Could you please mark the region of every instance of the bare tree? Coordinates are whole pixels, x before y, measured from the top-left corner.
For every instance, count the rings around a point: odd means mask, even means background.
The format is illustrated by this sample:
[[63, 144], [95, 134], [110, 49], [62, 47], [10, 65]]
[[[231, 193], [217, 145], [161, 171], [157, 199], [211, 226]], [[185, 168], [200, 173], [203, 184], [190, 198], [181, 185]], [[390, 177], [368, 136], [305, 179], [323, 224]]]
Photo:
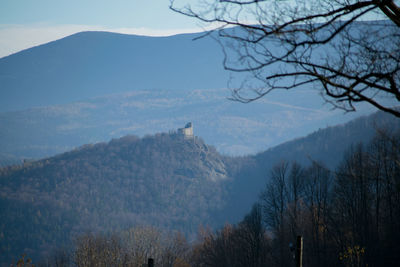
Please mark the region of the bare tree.
[[198, 266], [200, 267], [207, 266], [211, 267], [216, 266], [224, 266], [235, 267], [246, 266], [250, 267], [271, 266], [270, 240], [263, 225], [261, 205], [255, 204], [249, 214], [245, 216], [244, 220], [237, 225], [226, 224], [222, 229], [214, 232], [210, 231], [201, 231], [199, 238], [199, 243], [195, 246], [192, 261], [193, 266]]
[[162, 264], [158, 265], [165, 267], [178, 267], [190, 266], [189, 263], [191, 249], [189, 244], [183, 234], [178, 232], [173, 235], [166, 236], [166, 241], [164, 245], [162, 259]]
[[308, 217], [309, 222], [307, 234], [305, 234], [308, 238], [306, 244], [309, 249], [308, 254], [305, 258], [307, 265], [314, 266], [330, 266], [331, 262], [328, 261], [333, 257], [328, 252], [329, 241], [328, 230], [329, 217], [331, 206], [332, 185], [333, 179], [330, 171], [320, 163], [315, 162], [306, 170], [305, 179], [305, 201], [310, 213]]
[[263, 223], [262, 213], [262, 209], [261, 204], [255, 203], [252, 208], [250, 213], [246, 215], [242, 222], [240, 223], [238, 228], [236, 241], [240, 244], [238, 247], [241, 255], [239, 259], [240, 262], [240, 266], [257, 267], [266, 266], [271, 263], [271, 254], [269, 241], [270, 241], [266, 234], [266, 230]]
[[363, 146], [359, 144], [348, 151], [344, 158], [344, 160], [339, 166], [336, 172], [335, 198], [336, 216], [337, 220], [336, 225], [343, 225], [343, 230], [342, 237], [340, 241], [347, 246], [362, 245], [368, 243], [370, 225], [369, 225], [371, 213], [370, 208], [371, 204], [370, 179], [369, 175], [371, 171], [368, 164], [369, 158]]
[[225, 56], [224, 65], [227, 70], [249, 73], [258, 79], [245, 80], [240, 86], [232, 88], [233, 99], [243, 102], [249, 102], [263, 97], [273, 90], [281, 89], [288, 90], [297, 88], [312, 87], [319, 89], [324, 99], [335, 107], [348, 111], [356, 110], [355, 103], [366, 102], [379, 109], [400, 117], [400, 111], [395, 107], [400, 101], [400, 9], [398, 0], [299, 0], [295, 1], [263, 0], [199, 0], [190, 4], [182, 4], [188, 0], [171, 0], [170, 8], [177, 12], [197, 19], [207, 24], [216, 24], [218, 28], [218, 39], [222, 45]]
[[282, 161], [274, 166], [271, 170], [269, 178], [265, 188], [260, 195], [260, 201], [263, 211], [264, 220], [268, 229], [274, 234], [278, 250], [277, 255], [279, 255], [275, 260], [278, 266], [288, 266], [288, 259], [290, 259], [288, 248], [289, 240], [287, 228], [287, 218], [285, 218], [287, 214], [287, 206], [289, 190], [288, 185], [290, 167], [289, 163]]
[[108, 237], [104, 235], [85, 234], [77, 238], [76, 243], [76, 248], [74, 254], [74, 261], [76, 266], [81, 267], [89, 267], [96, 266], [100, 267], [105, 266], [125, 266], [123, 256], [121, 243], [119, 237], [115, 235]]
[[200, 243], [194, 248], [193, 263], [194, 266], [204, 267], [225, 266], [237, 266], [237, 256], [235, 252], [237, 251], [237, 245], [234, 240], [235, 232], [235, 226], [227, 224], [220, 230], [214, 233], [211, 231], [203, 231], [200, 235]]
[[297, 163], [293, 162], [291, 165], [288, 182], [287, 184], [288, 190], [288, 195], [287, 200], [290, 204], [290, 208], [288, 211], [289, 221], [291, 233], [294, 239], [301, 233], [299, 229], [300, 220], [301, 216], [300, 205], [300, 201], [303, 197], [304, 191], [304, 180], [305, 180], [303, 168]]
[[374, 248], [374, 252], [386, 261], [385, 264], [387, 266], [392, 264], [396, 261], [400, 251], [400, 247], [398, 241], [400, 237], [399, 233], [400, 223], [398, 219], [400, 215], [400, 133], [393, 132], [388, 128], [384, 129], [378, 129], [378, 132], [370, 144], [369, 149], [369, 163], [371, 179], [371, 186], [372, 204], [370, 207], [372, 216], [371, 219], [371, 228], [370, 233], [373, 237], [372, 242], [377, 245]]
[[[182, 233], [167, 233], [153, 227], [147, 226], [137, 226], [118, 233], [112, 233], [112, 235], [105, 235], [100, 233], [94, 234], [86, 234], [78, 237], [76, 241], [76, 247], [74, 253], [74, 262], [77, 267], [106, 266], [125, 266], [140, 267], [145, 265], [149, 258], [153, 258], [156, 266], [169, 267], [175, 266], [185, 267], [189, 266], [189, 260], [191, 255], [191, 248]], [[69, 266], [69, 262], [59, 261], [49, 262], [48, 266]]]

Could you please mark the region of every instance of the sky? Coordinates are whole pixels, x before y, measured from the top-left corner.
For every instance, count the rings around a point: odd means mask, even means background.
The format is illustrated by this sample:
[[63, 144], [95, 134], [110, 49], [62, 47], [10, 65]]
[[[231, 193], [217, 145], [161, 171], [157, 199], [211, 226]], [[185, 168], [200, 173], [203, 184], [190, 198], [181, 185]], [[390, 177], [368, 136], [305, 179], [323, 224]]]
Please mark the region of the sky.
[[199, 22], [169, 10], [169, 0], [53, 0], [0, 0], [0, 58], [24, 49], [64, 37], [80, 31], [95, 30], [155, 36], [163, 36], [181, 33], [202, 31], [203, 29]]

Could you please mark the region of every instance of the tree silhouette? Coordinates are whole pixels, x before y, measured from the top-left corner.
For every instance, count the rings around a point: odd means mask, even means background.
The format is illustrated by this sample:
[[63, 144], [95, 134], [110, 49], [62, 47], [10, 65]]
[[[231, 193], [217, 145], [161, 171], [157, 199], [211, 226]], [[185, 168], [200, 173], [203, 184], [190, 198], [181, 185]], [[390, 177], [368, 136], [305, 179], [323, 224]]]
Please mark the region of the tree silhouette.
[[240, 86], [232, 88], [232, 99], [242, 102], [250, 102], [263, 97], [274, 90], [282, 89], [287, 90], [305, 87], [315, 87], [319, 89], [323, 98], [335, 107], [348, 111], [355, 111], [357, 102], [366, 102], [379, 109], [400, 117], [400, 111], [393, 106], [400, 102], [400, 10], [398, 1], [390, 0], [300, 0], [294, 1], [264, 0], [199, 0], [194, 3], [184, 5], [178, 0], [171, 0], [170, 8], [179, 13], [198, 19], [204, 23], [218, 26], [218, 40], [222, 45], [225, 57], [223, 67], [232, 71], [248, 73], [257, 79], [245, 79]]

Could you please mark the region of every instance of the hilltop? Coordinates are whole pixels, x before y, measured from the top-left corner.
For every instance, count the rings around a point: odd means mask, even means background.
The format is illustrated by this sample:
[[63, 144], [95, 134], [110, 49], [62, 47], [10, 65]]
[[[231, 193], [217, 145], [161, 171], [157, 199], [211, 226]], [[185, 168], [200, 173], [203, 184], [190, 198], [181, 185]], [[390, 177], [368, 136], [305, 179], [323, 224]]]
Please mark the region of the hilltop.
[[211, 215], [225, 205], [227, 191], [224, 185], [230, 178], [225, 163], [213, 147], [208, 146], [199, 138], [186, 139], [176, 134], [159, 134], [142, 138], [128, 136], [105, 143], [86, 145], [76, 150], [38, 161], [26, 163], [22, 166], [5, 168], [0, 170], [1, 204], [1, 213], [0, 234], [2, 232], [1, 255], [16, 256], [24, 251], [37, 256], [48, 253], [55, 244], [69, 244], [77, 234], [87, 231], [106, 232], [112, 229], [124, 229], [134, 225], [152, 225], [163, 229], [178, 230], [190, 235], [196, 233], [200, 224], [217, 226]]
[[144, 136], [176, 129], [188, 121], [192, 121], [197, 135], [202, 137], [206, 143], [214, 146], [220, 153], [233, 156], [254, 154], [301, 136], [305, 136], [316, 129], [335, 125], [369, 112], [368, 108], [359, 112], [344, 115], [340, 110], [332, 111], [320, 104], [318, 95], [312, 90], [304, 90], [293, 92], [294, 98], [288, 98], [284, 95], [276, 93], [269, 96], [268, 101], [258, 101], [247, 104], [243, 104], [228, 100], [226, 90], [155, 90], [139, 90], [128, 93], [109, 95], [69, 104], [34, 108], [26, 110], [0, 113], [0, 124], [8, 127], [0, 127], [0, 166], [20, 162], [26, 159], [39, 159], [65, 152], [89, 143], [105, 142], [128, 135]]

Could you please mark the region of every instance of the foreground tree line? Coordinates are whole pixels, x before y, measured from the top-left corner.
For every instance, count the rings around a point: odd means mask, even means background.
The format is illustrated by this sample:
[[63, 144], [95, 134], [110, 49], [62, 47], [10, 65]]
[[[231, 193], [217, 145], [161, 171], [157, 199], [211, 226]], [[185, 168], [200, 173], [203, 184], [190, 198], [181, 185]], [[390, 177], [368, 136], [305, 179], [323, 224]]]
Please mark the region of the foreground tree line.
[[297, 236], [301, 234], [304, 238], [303, 266], [397, 266], [400, 259], [400, 180], [400, 133], [391, 134], [387, 131], [380, 131], [368, 145], [358, 144], [350, 148], [335, 171], [331, 171], [315, 161], [308, 167], [301, 166], [295, 162], [290, 163], [283, 161], [273, 167], [270, 172], [268, 181], [252, 211], [237, 226], [227, 225], [217, 232], [205, 234], [199, 244], [193, 249], [193, 266], [295, 266], [294, 251]]
[[154, 259], [154, 266], [170, 266], [183, 267], [190, 266], [191, 247], [184, 236], [180, 232], [172, 233], [167, 233], [153, 227], [147, 226], [139, 226], [120, 232], [115, 232], [107, 234], [103, 233], [86, 233], [77, 237], [73, 248], [59, 248], [53, 251], [48, 257], [37, 264], [33, 264], [31, 259], [23, 254], [20, 259], [10, 266], [48, 266], [57, 267], [72, 266], [85, 267], [94, 266], [98, 267], [119, 266], [126, 266], [139, 267], [146, 266], [149, 258]]
[[359, 144], [350, 148], [334, 172], [314, 161], [310, 166], [302, 166], [296, 163], [282, 161], [271, 169], [265, 187], [260, 194], [258, 202], [254, 204], [250, 213], [239, 223], [235, 225], [228, 224], [216, 231], [205, 229], [200, 230], [196, 241], [189, 243], [181, 233], [166, 234], [154, 228], [148, 227], [138, 227], [116, 234], [109, 235], [95, 234], [87, 234], [77, 238], [75, 248], [69, 253], [61, 250], [48, 259], [44, 266], [145, 266], [148, 258], [155, 258], [155, 266], [294, 266], [294, 252], [290, 245], [295, 243], [297, 235], [302, 235], [304, 239], [303, 266], [396, 266], [400, 260], [400, 165], [400, 133], [392, 134], [387, 131], [379, 131], [375, 138], [367, 145]]
[[305, 168], [295, 163], [282, 162], [271, 170], [270, 179], [260, 197], [260, 204], [265, 225], [272, 237], [271, 259], [275, 266], [288, 266], [291, 258], [288, 244], [295, 241], [295, 237], [299, 234], [304, 236], [304, 260], [306, 266], [395, 266], [399, 263], [400, 249], [399, 238], [400, 220], [400, 134], [392, 135], [382, 131], [366, 147], [361, 144], [351, 147], [345, 155], [341, 163], [334, 172], [328, 170], [319, 164], [314, 162], [310, 167]]

